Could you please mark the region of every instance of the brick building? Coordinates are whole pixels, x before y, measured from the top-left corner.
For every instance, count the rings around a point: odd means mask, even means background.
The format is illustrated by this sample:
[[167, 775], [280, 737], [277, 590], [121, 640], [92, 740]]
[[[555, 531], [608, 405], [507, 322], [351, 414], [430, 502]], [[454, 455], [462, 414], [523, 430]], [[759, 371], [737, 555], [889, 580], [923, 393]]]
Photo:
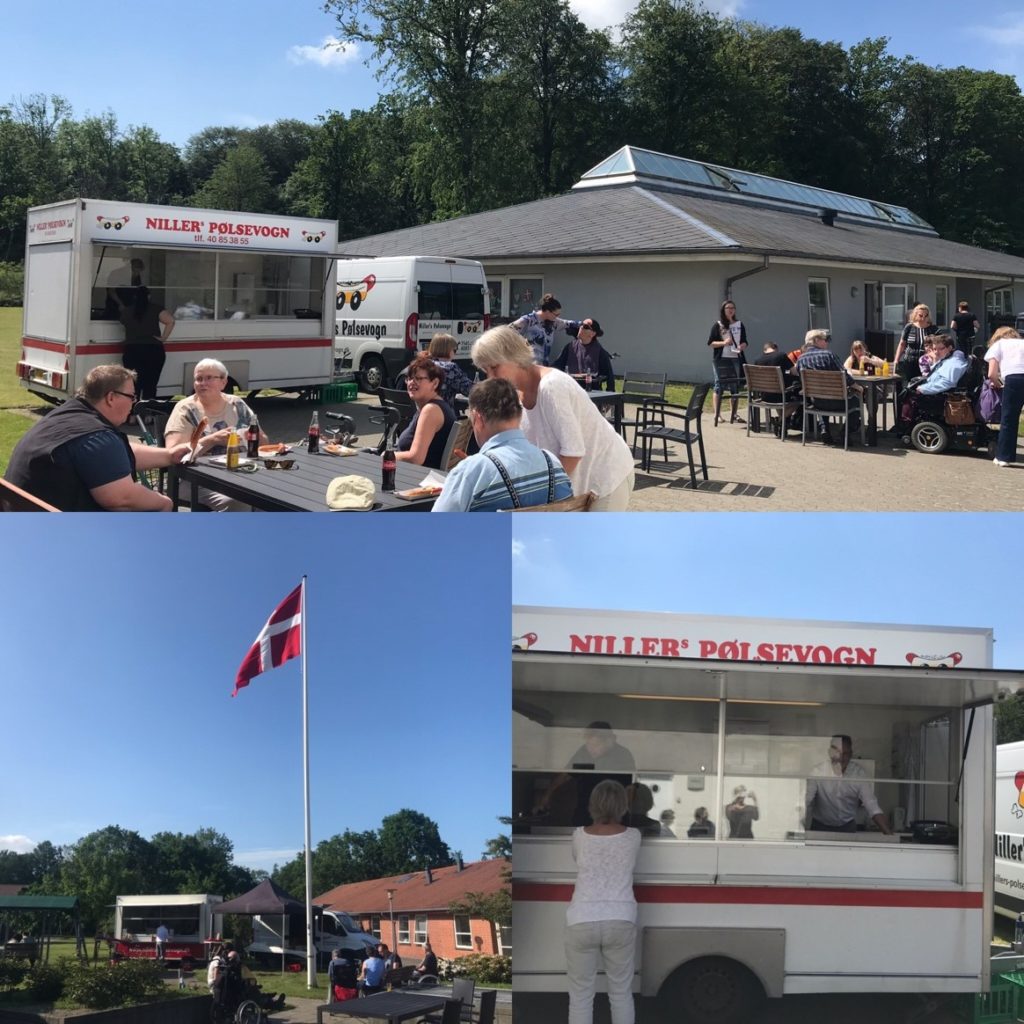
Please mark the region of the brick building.
[[406, 963], [417, 963], [421, 958], [424, 943], [428, 938], [437, 957], [454, 958], [475, 953], [494, 954], [511, 954], [511, 931], [486, 920], [452, 913], [448, 906], [470, 893], [493, 894], [509, 888], [508, 863], [505, 859], [493, 859], [426, 870], [338, 886], [315, 898], [313, 902], [329, 909], [347, 911], [367, 931], [377, 936], [398, 952]]

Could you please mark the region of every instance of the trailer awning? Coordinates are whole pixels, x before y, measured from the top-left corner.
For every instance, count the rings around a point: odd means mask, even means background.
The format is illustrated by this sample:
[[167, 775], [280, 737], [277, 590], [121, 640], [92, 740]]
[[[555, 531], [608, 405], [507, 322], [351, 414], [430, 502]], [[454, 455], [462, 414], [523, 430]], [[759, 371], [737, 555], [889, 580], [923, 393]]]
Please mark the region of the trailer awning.
[[530, 717], [528, 692], [581, 692], [645, 699], [836, 704], [919, 707], [970, 707], [993, 703], [1024, 690], [1024, 672], [981, 669], [778, 663], [556, 653], [523, 651], [513, 653], [513, 678], [514, 706]]

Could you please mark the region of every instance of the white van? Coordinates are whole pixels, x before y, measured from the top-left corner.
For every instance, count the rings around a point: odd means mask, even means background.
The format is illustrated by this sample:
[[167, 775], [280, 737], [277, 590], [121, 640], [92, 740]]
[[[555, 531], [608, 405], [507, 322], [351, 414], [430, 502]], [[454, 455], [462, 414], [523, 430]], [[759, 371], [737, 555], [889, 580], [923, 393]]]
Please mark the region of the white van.
[[426, 349], [434, 332], [450, 333], [458, 341], [457, 360], [468, 364], [472, 344], [489, 325], [489, 302], [483, 265], [477, 261], [442, 257], [404, 256], [398, 257], [339, 259], [337, 272], [335, 374], [352, 371], [358, 374], [362, 389], [372, 393], [382, 386], [391, 386], [417, 351]]

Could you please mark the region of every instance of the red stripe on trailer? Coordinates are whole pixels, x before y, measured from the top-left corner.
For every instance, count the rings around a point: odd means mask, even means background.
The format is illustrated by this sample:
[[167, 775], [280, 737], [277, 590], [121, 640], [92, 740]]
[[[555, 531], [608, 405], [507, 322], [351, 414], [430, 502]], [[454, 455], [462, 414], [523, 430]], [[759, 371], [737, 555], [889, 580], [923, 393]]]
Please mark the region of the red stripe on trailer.
[[[633, 887], [638, 904], [687, 904], [882, 907], [938, 909], [982, 909], [983, 893], [970, 891], [837, 888], [819, 887], [711, 886], [707, 885], [675, 886], [639, 884]], [[513, 883], [513, 902], [570, 902], [574, 887], [567, 884]]]
[[27, 348], [64, 353], [68, 350], [68, 343], [47, 341], [40, 339], [27, 337], [23, 337], [22, 342], [23, 347]]
[[[167, 352], [184, 352], [195, 351], [207, 353], [240, 350], [269, 349], [295, 349], [333, 346], [333, 338], [304, 338], [302, 339], [259, 339], [237, 340], [209, 339], [184, 342], [167, 341], [164, 347]], [[121, 355], [123, 351], [123, 342], [99, 344], [93, 343], [76, 347], [75, 356], [94, 355]]]

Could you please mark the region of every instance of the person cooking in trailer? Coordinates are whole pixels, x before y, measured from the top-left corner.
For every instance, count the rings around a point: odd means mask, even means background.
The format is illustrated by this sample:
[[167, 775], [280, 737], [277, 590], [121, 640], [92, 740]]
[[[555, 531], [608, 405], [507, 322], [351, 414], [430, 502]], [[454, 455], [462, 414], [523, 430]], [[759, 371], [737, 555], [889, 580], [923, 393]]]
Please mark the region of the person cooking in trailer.
[[808, 830], [832, 832], [855, 832], [857, 828], [856, 815], [859, 807], [863, 806], [880, 831], [887, 835], [892, 832], [870, 785], [867, 774], [861, 766], [851, 762], [852, 741], [849, 735], [839, 734], [831, 737], [828, 761], [815, 766], [807, 783], [805, 802], [806, 807], [805, 822]]

